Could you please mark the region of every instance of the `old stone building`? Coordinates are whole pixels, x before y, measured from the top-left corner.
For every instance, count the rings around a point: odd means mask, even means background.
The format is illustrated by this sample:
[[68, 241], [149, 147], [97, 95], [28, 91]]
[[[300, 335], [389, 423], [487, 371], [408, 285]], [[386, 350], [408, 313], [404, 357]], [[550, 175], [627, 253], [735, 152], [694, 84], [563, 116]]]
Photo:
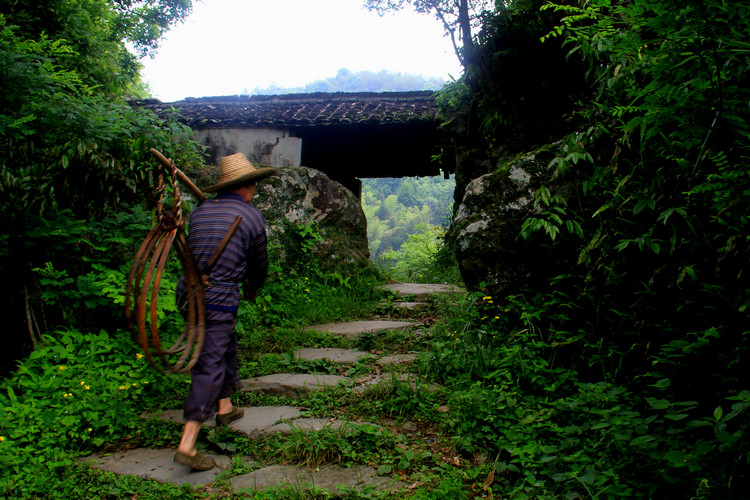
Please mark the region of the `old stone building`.
[[193, 98], [171, 103], [149, 101], [138, 103], [159, 113], [176, 109], [186, 124], [194, 130], [195, 138], [207, 145], [211, 156], [207, 161], [215, 165], [220, 157], [237, 152], [243, 153], [254, 163], [275, 166], [305, 166], [321, 171], [359, 195], [360, 185], [359, 178], [376, 177], [429, 176], [452, 173], [455, 157], [447, 139], [440, 131], [440, 121], [431, 90], [412, 92], [320, 93], [259, 96], [228, 96]]

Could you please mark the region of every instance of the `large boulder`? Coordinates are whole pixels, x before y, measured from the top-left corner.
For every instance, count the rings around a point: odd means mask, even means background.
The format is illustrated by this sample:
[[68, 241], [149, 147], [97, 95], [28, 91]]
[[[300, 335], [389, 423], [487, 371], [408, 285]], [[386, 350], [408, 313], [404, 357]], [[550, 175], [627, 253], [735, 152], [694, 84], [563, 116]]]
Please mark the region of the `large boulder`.
[[568, 184], [552, 180], [552, 171], [547, 167], [558, 151], [558, 146], [550, 146], [529, 154], [518, 157], [503, 164], [496, 170], [476, 178], [466, 185], [463, 198], [456, 211], [448, 236], [448, 240], [456, 256], [462, 277], [467, 287], [473, 291], [483, 287], [488, 294], [512, 293], [520, 286], [532, 279], [533, 271], [544, 263], [539, 261], [545, 258], [536, 242], [527, 242], [519, 237], [522, 224], [526, 218], [540, 211], [535, 205], [535, 191], [542, 185], [548, 186], [553, 195], [569, 196], [571, 192]]
[[[357, 197], [349, 190], [320, 171], [305, 167], [277, 167], [278, 174], [260, 182], [253, 204], [262, 211], [266, 219], [269, 236], [269, 245], [276, 259], [294, 265], [305, 264], [312, 256], [327, 270], [340, 270], [349, 266], [367, 266], [369, 259], [366, 218]], [[315, 238], [307, 228], [312, 228], [321, 238]]]

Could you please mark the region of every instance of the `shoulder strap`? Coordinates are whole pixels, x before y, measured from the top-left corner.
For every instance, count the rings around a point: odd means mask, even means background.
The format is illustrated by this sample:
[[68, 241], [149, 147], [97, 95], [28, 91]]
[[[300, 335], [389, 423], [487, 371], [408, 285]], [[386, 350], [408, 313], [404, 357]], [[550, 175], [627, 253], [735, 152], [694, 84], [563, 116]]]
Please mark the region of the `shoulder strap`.
[[242, 217], [238, 215], [226, 233], [215, 251], [209, 260], [206, 266], [202, 272], [202, 276], [204, 285], [208, 285], [208, 278], [212, 269], [215, 265], [229, 241], [232, 237], [242, 220]]

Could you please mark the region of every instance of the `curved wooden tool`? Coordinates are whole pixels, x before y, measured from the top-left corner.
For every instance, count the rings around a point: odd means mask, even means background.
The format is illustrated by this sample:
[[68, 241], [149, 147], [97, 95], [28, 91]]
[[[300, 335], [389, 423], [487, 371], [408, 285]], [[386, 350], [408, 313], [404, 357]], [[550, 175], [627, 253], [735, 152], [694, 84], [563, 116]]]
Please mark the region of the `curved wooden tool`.
[[[129, 327], [135, 328], [138, 342], [145, 354], [147, 361], [158, 369], [173, 372], [188, 372], [197, 361], [203, 345], [205, 330], [205, 298], [201, 274], [188, 246], [183, 227], [184, 223], [180, 207], [181, 201], [177, 184], [178, 170], [170, 160], [165, 166], [173, 185], [173, 211], [165, 211], [162, 204], [164, 190], [163, 175], [159, 176], [159, 199], [157, 205], [158, 223], [149, 233], [136, 253], [128, 277], [126, 288], [125, 314]], [[186, 292], [185, 325], [181, 335], [169, 348], [163, 347], [159, 333], [158, 300], [162, 276], [172, 248], [176, 249], [185, 279]]]

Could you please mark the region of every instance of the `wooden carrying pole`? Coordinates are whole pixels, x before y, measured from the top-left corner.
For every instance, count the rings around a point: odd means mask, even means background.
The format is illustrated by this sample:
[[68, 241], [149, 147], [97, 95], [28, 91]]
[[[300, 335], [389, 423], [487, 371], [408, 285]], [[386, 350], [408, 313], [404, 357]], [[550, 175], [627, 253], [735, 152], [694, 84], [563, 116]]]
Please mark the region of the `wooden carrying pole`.
[[165, 157], [158, 151], [153, 148], [148, 149], [168, 170], [174, 168], [175, 173], [179, 181], [184, 184], [200, 203], [204, 202], [207, 198], [205, 194], [178, 168], [174, 164], [172, 160]]

